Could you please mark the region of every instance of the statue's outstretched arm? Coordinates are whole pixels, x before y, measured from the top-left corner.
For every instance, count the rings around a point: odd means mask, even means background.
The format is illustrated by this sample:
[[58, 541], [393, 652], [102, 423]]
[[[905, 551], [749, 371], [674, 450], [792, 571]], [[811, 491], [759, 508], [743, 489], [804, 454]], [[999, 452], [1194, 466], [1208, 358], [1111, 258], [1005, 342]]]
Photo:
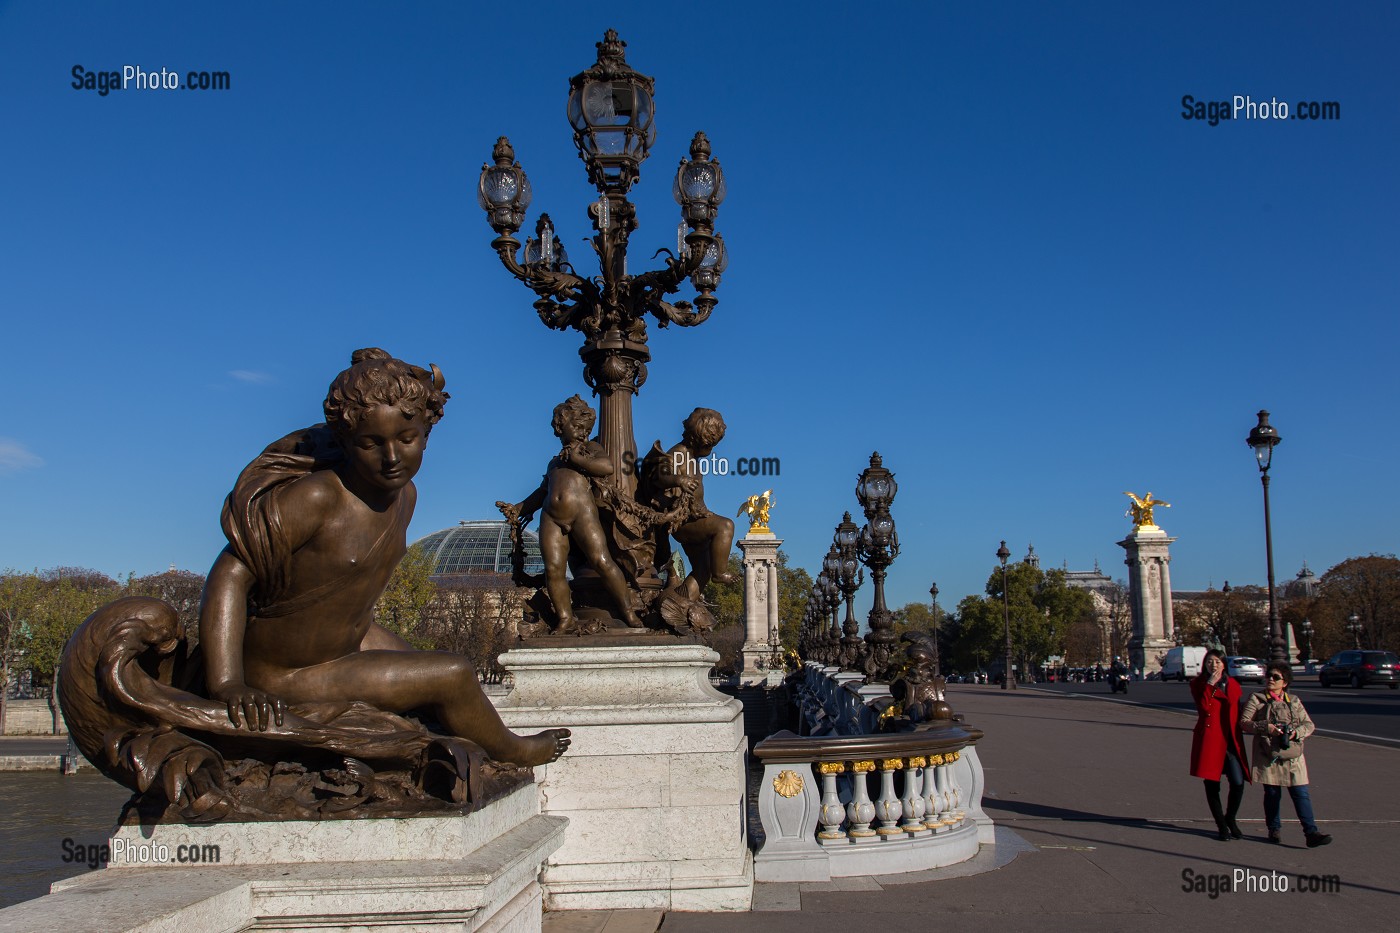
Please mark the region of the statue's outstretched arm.
[[266, 731], [269, 721], [281, 726], [285, 709], [285, 701], [247, 686], [243, 660], [243, 645], [247, 622], [248, 598], [254, 583], [253, 572], [227, 547], [216, 561], [207, 579], [200, 611], [200, 639], [206, 663], [206, 680], [211, 698], [227, 703], [229, 719], [235, 727], [245, 722], [250, 730]]

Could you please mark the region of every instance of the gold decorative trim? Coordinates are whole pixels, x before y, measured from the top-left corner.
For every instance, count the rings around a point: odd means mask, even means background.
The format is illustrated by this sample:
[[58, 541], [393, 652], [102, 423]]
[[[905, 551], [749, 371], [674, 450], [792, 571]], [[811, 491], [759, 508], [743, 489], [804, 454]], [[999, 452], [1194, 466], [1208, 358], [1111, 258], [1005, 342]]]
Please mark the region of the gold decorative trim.
[[783, 797], [788, 798], [794, 797], [803, 790], [804, 784], [802, 777], [792, 770], [783, 770], [773, 779], [773, 786], [776, 793]]
[[929, 766], [934, 767], [942, 766], [945, 762], [945, 756], [941, 754], [937, 754], [929, 756]]
[[959, 761], [961, 756], [959, 752], [955, 751], [947, 755], [947, 759], [948, 763]]
[[921, 768], [926, 767], [927, 763], [926, 757], [922, 756], [915, 756], [908, 759], [908, 766], [912, 768]]
[[852, 761], [852, 771], [855, 773], [867, 773], [875, 770], [875, 762], [871, 760]]
[[845, 762], [822, 762], [817, 764], [818, 772], [824, 775], [845, 773]]
[[882, 770], [896, 770], [901, 769], [905, 766], [902, 758], [889, 758], [881, 760], [881, 766]]

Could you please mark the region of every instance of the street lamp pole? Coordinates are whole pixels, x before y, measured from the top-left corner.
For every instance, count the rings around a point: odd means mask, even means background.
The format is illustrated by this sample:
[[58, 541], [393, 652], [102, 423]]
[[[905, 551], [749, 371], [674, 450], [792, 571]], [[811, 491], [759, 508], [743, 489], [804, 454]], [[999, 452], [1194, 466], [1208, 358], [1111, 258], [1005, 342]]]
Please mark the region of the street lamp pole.
[[939, 589], [935, 581], [930, 587], [929, 591], [931, 597], [933, 652], [932, 662], [935, 675], [941, 675], [941, 661], [938, 644], [939, 636], [939, 611], [937, 600]]
[[1354, 649], [1361, 649], [1360, 641], [1361, 625], [1359, 616], [1353, 613], [1349, 618], [1347, 628], [1352, 635], [1354, 640]]
[[1006, 546], [1006, 541], [1002, 540], [997, 555], [1002, 569], [1004, 622], [1005, 626], [1005, 665], [1002, 689], [1016, 689], [1015, 680], [1012, 669], [1012, 640], [1009, 622], [1009, 602], [1007, 584], [1007, 563], [1010, 553]]
[[1257, 412], [1258, 424], [1250, 431], [1246, 443], [1254, 450], [1260, 471], [1263, 490], [1266, 542], [1267, 575], [1269, 614], [1269, 661], [1287, 663], [1285, 644], [1277, 606], [1272, 548], [1269, 489], [1270, 485], [1269, 471], [1273, 448], [1282, 441], [1277, 430], [1268, 423], [1269, 413], [1266, 409]]
[[870, 457], [869, 466], [858, 477], [855, 493], [868, 522], [859, 531], [857, 543], [858, 558], [870, 570], [874, 589], [873, 606], [869, 614], [869, 628], [863, 657], [859, 663], [869, 679], [878, 679], [888, 676], [892, 649], [897, 644], [892, 616], [886, 604], [884, 587], [887, 569], [899, 555], [900, 547], [890, 508], [898, 489], [894, 473], [883, 467], [881, 455], [875, 451]]

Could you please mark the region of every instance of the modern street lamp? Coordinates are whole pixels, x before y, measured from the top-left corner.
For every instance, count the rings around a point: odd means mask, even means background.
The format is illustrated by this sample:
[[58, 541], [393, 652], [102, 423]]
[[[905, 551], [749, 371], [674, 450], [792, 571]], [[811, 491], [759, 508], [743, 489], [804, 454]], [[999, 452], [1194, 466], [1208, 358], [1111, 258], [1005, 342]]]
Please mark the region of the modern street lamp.
[[869, 615], [869, 629], [863, 667], [868, 677], [876, 678], [886, 674], [892, 650], [897, 641], [893, 631], [892, 615], [885, 603], [884, 583], [887, 569], [899, 555], [899, 544], [894, 522], [889, 508], [898, 492], [894, 474], [883, 466], [879, 452], [871, 454], [869, 466], [858, 478], [855, 492], [868, 522], [860, 531], [857, 543], [859, 559], [870, 569], [875, 589], [873, 606]]
[[[482, 167], [477, 197], [497, 235], [491, 245], [508, 271], [538, 295], [534, 308], [545, 325], [556, 330], [575, 329], [583, 335], [584, 380], [601, 398], [599, 437], [614, 467], [614, 478], [632, 495], [636, 487], [632, 399], [648, 376], [647, 314], [663, 328], [671, 324], [688, 327], [704, 323], [717, 303], [714, 293], [728, 260], [722, 239], [714, 230], [715, 215], [726, 191], [723, 173], [704, 133], [696, 133], [674, 179], [673, 194], [682, 211], [675, 255], [666, 259], [664, 268], [635, 275], [627, 273], [627, 241], [638, 225], [635, 206], [626, 198], [655, 139], [653, 79], [630, 68], [624, 58], [625, 43], [610, 29], [597, 45], [597, 62], [571, 79], [567, 111], [578, 153], [600, 198], [587, 207], [602, 275], [591, 277], [577, 273], [567, 260], [548, 215], [543, 215], [523, 253], [515, 235], [524, 223], [532, 189], [507, 137], [500, 137], [492, 152], [492, 162]], [[663, 300], [687, 279], [699, 295], [694, 302]]]
[[1361, 649], [1360, 636], [1362, 629], [1361, 621], [1358, 615], [1353, 614], [1348, 618], [1347, 629], [1352, 636], [1354, 641], [1354, 649]]
[[1009, 622], [1009, 601], [1007, 585], [1007, 563], [1010, 553], [1006, 546], [1006, 541], [1002, 540], [999, 549], [996, 554], [1000, 562], [1002, 571], [1004, 620], [1005, 628], [1005, 665], [1002, 689], [1016, 689], [1015, 679], [1012, 670], [1012, 640]]
[[852, 520], [850, 512], [846, 511], [841, 522], [835, 528], [833, 539], [833, 551], [836, 555], [834, 579], [837, 583], [845, 600], [846, 612], [843, 623], [842, 652], [842, 667], [852, 667], [858, 659], [862, 642], [859, 633], [859, 624], [854, 614], [854, 595], [863, 583], [864, 573], [859, 561], [859, 529]]
[[1265, 522], [1268, 596], [1269, 610], [1269, 661], [1287, 663], [1286, 650], [1276, 600], [1273, 556], [1272, 550], [1269, 490], [1270, 481], [1269, 471], [1273, 449], [1282, 441], [1279, 432], [1268, 423], [1269, 413], [1266, 409], [1257, 412], [1258, 424], [1250, 431], [1246, 443], [1254, 450], [1260, 472], [1263, 489]]
[[941, 675], [941, 662], [939, 650], [939, 609], [937, 601], [939, 590], [937, 583], [933, 582], [930, 587], [929, 592], [931, 597], [933, 654], [932, 662], [935, 675]]

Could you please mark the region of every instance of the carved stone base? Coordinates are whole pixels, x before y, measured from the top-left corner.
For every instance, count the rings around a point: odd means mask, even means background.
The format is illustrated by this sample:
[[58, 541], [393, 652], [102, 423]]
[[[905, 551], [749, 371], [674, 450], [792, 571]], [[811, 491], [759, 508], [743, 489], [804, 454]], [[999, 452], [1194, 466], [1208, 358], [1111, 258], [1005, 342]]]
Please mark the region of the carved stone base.
[[515, 689], [497, 707], [507, 725], [518, 732], [568, 726], [574, 742], [565, 757], [542, 768], [539, 786], [545, 813], [567, 816], [571, 825], [563, 847], [551, 857], [541, 879], [547, 909], [603, 909], [636, 908], [697, 911], [748, 910], [752, 893], [752, 862], [745, 838], [745, 747], [741, 703], [712, 689], [707, 675], [718, 656], [705, 646], [672, 644], [563, 648], [523, 647], [504, 654], [500, 662], [514, 677]]
[[[110, 842], [114, 858], [108, 868], [54, 883], [52, 894], [0, 911], [0, 931], [51, 929], [120, 931], [235, 930], [399, 931], [432, 929], [532, 933], [541, 930], [541, 891], [536, 880], [542, 863], [562, 843], [567, 820], [539, 814], [538, 791], [528, 785], [468, 816], [396, 819], [122, 827]], [[138, 847], [164, 862], [117, 861], [117, 850], [139, 855]], [[200, 863], [178, 863], [179, 853], [200, 852]], [[217, 850], [218, 864], [208, 859]]]

